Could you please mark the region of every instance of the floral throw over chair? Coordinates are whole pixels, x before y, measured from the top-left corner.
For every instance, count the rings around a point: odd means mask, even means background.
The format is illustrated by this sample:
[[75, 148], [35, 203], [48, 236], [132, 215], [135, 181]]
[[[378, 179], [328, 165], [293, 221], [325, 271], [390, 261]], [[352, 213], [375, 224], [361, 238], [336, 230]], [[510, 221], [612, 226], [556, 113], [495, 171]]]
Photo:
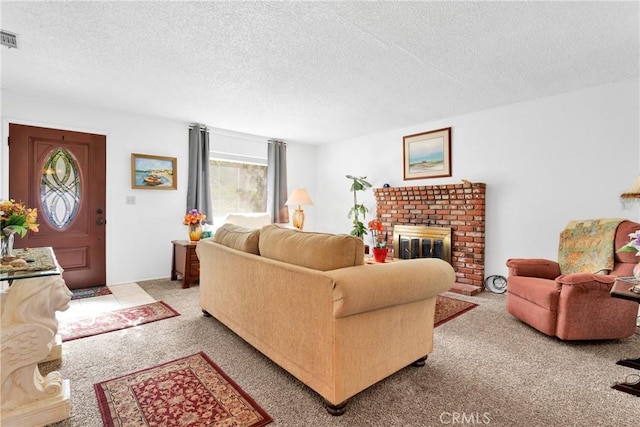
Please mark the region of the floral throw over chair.
[[507, 284], [507, 312], [543, 333], [565, 340], [619, 339], [631, 336], [635, 331], [638, 312], [638, 303], [611, 297], [609, 293], [616, 277], [632, 276], [639, 259], [631, 252], [616, 252], [629, 242], [629, 235], [640, 229], [639, 223], [618, 219], [599, 219], [586, 221], [572, 221], [560, 235], [558, 262], [545, 259], [509, 259], [506, 264], [509, 269]]

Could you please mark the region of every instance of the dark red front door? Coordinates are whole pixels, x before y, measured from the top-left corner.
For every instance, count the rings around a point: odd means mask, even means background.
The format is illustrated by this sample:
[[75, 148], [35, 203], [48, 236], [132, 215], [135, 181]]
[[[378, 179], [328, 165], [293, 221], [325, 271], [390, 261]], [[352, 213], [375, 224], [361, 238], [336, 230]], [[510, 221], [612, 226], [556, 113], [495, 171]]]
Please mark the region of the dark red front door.
[[29, 232], [25, 238], [15, 237], [15, 248], [49, 246], [53, 248], [58, 261], [64, 270], [63, 277], [68, 287], [72, 289], [106, 284], [105, 248], [106, 212], [105, 204], [106, 180], [106, 137], [101, 135], [29, 126], [9, 124], [9, 197], [38, 209], [39, 233]]

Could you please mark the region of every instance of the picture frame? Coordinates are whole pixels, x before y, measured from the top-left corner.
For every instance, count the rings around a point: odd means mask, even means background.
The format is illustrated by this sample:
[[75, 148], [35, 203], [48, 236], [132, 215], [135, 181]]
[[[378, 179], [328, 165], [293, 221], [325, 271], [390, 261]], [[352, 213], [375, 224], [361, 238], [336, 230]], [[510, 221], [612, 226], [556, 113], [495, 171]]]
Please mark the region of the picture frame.
[[404, 180], [421, 179], [452, 176], [451, 145], [451, 127], [405, 136], [403, 138], [403, 160]]
[[131, 185], [132, 189], [158, 190], [177, 190], [177, 158], [135, 153], [131, 153]]

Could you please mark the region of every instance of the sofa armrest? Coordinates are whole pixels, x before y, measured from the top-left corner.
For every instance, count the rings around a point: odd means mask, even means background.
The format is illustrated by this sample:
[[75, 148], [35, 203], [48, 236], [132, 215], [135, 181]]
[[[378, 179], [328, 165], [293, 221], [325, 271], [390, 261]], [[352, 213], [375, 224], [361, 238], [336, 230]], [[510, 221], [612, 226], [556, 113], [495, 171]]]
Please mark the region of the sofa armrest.
[[392, 262], [351, 267], [328, 271], [324, 273], [334, 279], [333, 300], [333, 318], [340, 318], [355, 314], [436, 297], [440, 293], [447, 291], [452, 287], [455, 281], [455, 273], [450, 264], [439, 259], [415, 259]]
[[572, 273], [559, 276], [555, 279], [556, 283], [564, 288], [567, 287], [567, 290], [578, 291], [601, 291], [608, 294], [617, 276], [607, 275], [602, 275], [587, 273]]
[[636, 329], [636, 321], [638, 314], [638, 304], [632, 301], [611, 297], [610, 292], [617, 276], [586, 273], [574, 273], [560, 276], [556, 279], [556, 283], [561, 287], [558, 304], [556, 335], [563, 340], [590, 339], [613, 339], [626, 338], [632, 336]]
[[517, 258], [515, 259], [508, 259], [506, 264], [509, 269], [509, 276], [522, 276], [542, 278], [553, 280], [561, 275], [559, 264], [554, 261], [546, 259], [527, 259]]

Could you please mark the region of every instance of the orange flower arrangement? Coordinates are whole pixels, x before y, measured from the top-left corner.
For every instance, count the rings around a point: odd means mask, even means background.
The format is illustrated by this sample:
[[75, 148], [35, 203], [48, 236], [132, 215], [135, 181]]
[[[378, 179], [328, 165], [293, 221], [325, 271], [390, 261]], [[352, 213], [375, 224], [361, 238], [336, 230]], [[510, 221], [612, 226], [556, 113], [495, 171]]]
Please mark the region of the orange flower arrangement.
[[183, 223], [185, 225], [193, 224], [197, 224], [202, 222], [206, 219], [206, 215], [201, 213], [196, 209], [192, 209], [185, 215]]
[[374, 247], [379, 248], [386, 248], [387, 244], [387, 233], [383, 241], [381, 238], [381, 233], [383, 230], [383, 225], [380, 221], [376, 219], [377, 220], [372, 220], [368, 222], [368, 228], [371, 232], [374, 245]]
[[8, 200], [0, 201], [0, 228], [4, 233], [5, 229], [19, 234], [23, 238], [28, 231], [38, 232], [37, 215], [37, 209], [33, 208], [26, 208], [24, 204], [15, 202], [14, 199]]

